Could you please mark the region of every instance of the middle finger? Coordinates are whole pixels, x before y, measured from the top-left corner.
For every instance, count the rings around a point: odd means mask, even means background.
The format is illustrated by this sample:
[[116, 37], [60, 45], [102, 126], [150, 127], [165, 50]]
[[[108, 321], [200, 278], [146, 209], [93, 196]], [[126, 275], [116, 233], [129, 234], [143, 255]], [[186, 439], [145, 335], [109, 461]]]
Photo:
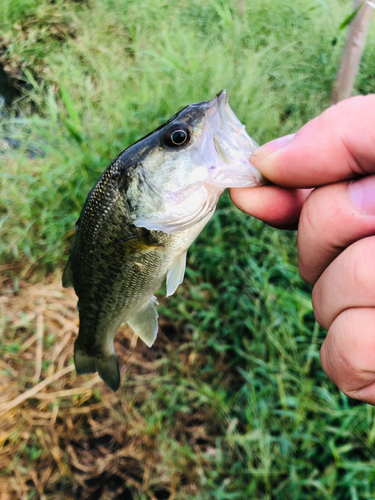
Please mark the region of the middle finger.
[[354, 243], [346, 249], [331, 263], [318, 280], [315, 285], [312, 298], [314, 313], [319, 324], [328, 330], [337, 317], [344, 311], [351, 308], [375, 307], [375, 260], [373, 257], [375, 253], [375, 236], [365, 238]]
[[[364, 198], [360, 196], [363, 190], [364, 195], [372, 194], [375, 200], [375, 176], [369, 176], [353, 183], [345, 182], [320, 187], [313, 191], [307, 199], [302, 209], [299, 223], [298, 236], [299, 269], [302, 277], [310, 284], [314, 284], [328, 265], [347, 247], [359, 239], [375, 234], [375, 208], [366, 204]], [[363, 206], [374, 214], [365, 213]]]

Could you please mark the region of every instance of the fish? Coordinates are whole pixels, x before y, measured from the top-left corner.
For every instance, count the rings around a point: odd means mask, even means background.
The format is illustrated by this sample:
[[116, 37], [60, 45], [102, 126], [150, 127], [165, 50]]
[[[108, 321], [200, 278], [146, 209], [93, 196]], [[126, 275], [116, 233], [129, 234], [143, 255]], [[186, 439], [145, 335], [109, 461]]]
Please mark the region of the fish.
[[267, 183], [260, 173], [249, 161], [250, 154], [259, 146], [249, 135], [230, 107], [227, 94], [224, 89], [211, 100], [187, 106], [158, 128], [123, 151], [110, 163], [88, 195], [76, 225], [76, 240], [62, 277], [63, 287], [73, 286], [78, 298], [79, 333], [74, 345], [74, 361], [77, 374], [98, 373], [108, 387], [115, 391], [120, 387], [119, 363], [114, 348], [114, 337], [120, 325], [125, 321], [150, 348], [154, 344], [158, 330], [157, 300], [154, 294], [166, 279], [166, 296], [172, 295], [184, 278], [187, 250], [214, 214], [219, 197], [226, 188], [258, 186]]

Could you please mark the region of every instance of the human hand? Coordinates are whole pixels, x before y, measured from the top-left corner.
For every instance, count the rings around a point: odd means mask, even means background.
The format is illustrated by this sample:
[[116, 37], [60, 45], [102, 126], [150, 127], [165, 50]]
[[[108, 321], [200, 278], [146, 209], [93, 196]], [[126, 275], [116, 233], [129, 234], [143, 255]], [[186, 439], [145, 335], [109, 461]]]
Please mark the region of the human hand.
[[348, 396], [375, 405], [375, 165], [375, 95], [363, 97], [354, 97], [328, 109], [324, 113], [305, 125], [296, 135], [277, 139], [256, 150], [250, 160], [274, 185], [252, 188], [231, 189], [231, 200], [242, 210], [277, 228], [298, 228], [299, 271], [303, 279], [314, 286], [312, 298], [314, 312], [317, 320], [328, 332], [321, 349], [321, 360], [323, 369], [329, 378]]

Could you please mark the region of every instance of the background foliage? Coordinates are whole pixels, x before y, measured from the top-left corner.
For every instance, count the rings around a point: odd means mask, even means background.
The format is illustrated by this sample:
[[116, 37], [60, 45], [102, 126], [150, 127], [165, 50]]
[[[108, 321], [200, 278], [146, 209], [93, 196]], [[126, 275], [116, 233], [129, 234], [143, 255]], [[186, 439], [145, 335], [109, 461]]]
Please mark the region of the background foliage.
[[[0, 256], [4, 285], [18, 291], [18, 279], [39, 280], [50, 272], [58, 278], [74, 237], [74, 225], [90, 188], [113, 157], [189, 103], [210, 99], [223, 88], [227, 88], [233, 109], [258, 143], [293, 132], [328, 106], [346, 32], [338, 29], [350, 12], [352, 2], [340, 0], [251, 0], [170, 2], [165, 0], [81, 0], [0, 0], [0, 82], [3, 86], [0, 113]], [[298, 278], [295, 233], [275, 231], [237, 211], [224, 194], [214, 218], [189, 251], [187, 277], [176, 295], [160, 306], [160, 314], [171, 326], [174, 348], [163, 354], [151, 381], [128, 377], [125, 390], [115, 397], [124, 401], [143, 391], [146, 395], [136, 409], [148, 424], [137, 430], [137, 438], [146, 440], [159, 453], [160, 463], [154, 464], [150, 493], [136, 483], [129, 483], [129, 498], [264, 499], [369, 499], [375, 497], [375, 408], [348, 400], [326, 379], [319, 364], [319, 348], [325, 334], [313, 320], [309, 287]], [[375, 91], [375, 33], [370, 31], [355, 90], [365, 94]], [[5, 317], [1, 350], [3, 356], [35, 332], [33, 324], [21, 331], [9, 326], [12, 319]], [[204, 431], [204, 439], [185, 432], [178, 423], [199, 414], [195, 425]], [[14, 463], [26, 457], [30, 468], [37, 467], [47, 450], [27, 454], [23, 448]], [[76, 487], [74, 466], [64, 480], [64, 496]], [[63, 488], [61, 480], [48, 483], [51, 498]], [[147, 451], [133, 477], [142, 479], [147, 461]], [[131, 429], [133, 420], [120, 411], [118, 418]], [[185, 351], [197, 362], [184, 366], [182, 361]], [[4, 478], [11, 478], [13, 470], [4, 469]], [[27, 498], [36, 498], [39, 493], [35, 488]], [[43, 349], [48, 360], [48, 342]]]

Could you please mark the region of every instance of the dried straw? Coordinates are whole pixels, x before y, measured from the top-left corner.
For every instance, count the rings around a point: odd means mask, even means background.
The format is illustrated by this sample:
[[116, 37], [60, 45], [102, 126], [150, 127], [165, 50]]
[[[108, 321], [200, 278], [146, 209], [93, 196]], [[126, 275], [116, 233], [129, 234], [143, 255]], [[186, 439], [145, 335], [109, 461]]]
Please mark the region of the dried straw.
[[[34, 285], [20, 283], [19, 293], [15, 294], [9, 284], [4, 281], [0, 297], [0, 310], [3, 314], [0, 324], [4, 349], [0, 361], [0, 470], [4, 472], [0, 480], [0, 500], [26, 499], [31, 496], [45, 500], [60, 498], [63, 490], [64, 499], [81, 499], [118, 498], [128, 489], [139, 492], [151, 500], [157, 500], [155, 488], [169, 492], [169, 500], [175, 499], [178, 474], [164, 467], [155, 440], [147, 430], [147, 422], [135, 401], [147, 401], [152, 390], [152, 381], [159, 376], [160, 364], [156, 359], [165, 356], [168, 350], [177, 350], [160, 331], [158, 347], [151, 350], [141, 343], [129, 328], [122, 327], [116, 337], [116, 350], [121, 360], [123, 378], [134, 390], [114, 393], [107, 389], [97, 374], [77, 377], [74, 373], [73, 346], [78, 330], [78, 315], [76, 309], [76, 298], [72, 289], [64, 290], [58, 281]], [[191, 464], [190, 479], [183, 488], [195, 491], [195, 464]], [[187, 421], [176, 422], [176, 434], [189, 426]], [[202, 428], [193, 428], [197, 437], [202, 436], [209, 441]], [[183, 366], [189, 367], [189, 352], [182, 361]], [[116, 488], [110, 486], [115, 478]]]

